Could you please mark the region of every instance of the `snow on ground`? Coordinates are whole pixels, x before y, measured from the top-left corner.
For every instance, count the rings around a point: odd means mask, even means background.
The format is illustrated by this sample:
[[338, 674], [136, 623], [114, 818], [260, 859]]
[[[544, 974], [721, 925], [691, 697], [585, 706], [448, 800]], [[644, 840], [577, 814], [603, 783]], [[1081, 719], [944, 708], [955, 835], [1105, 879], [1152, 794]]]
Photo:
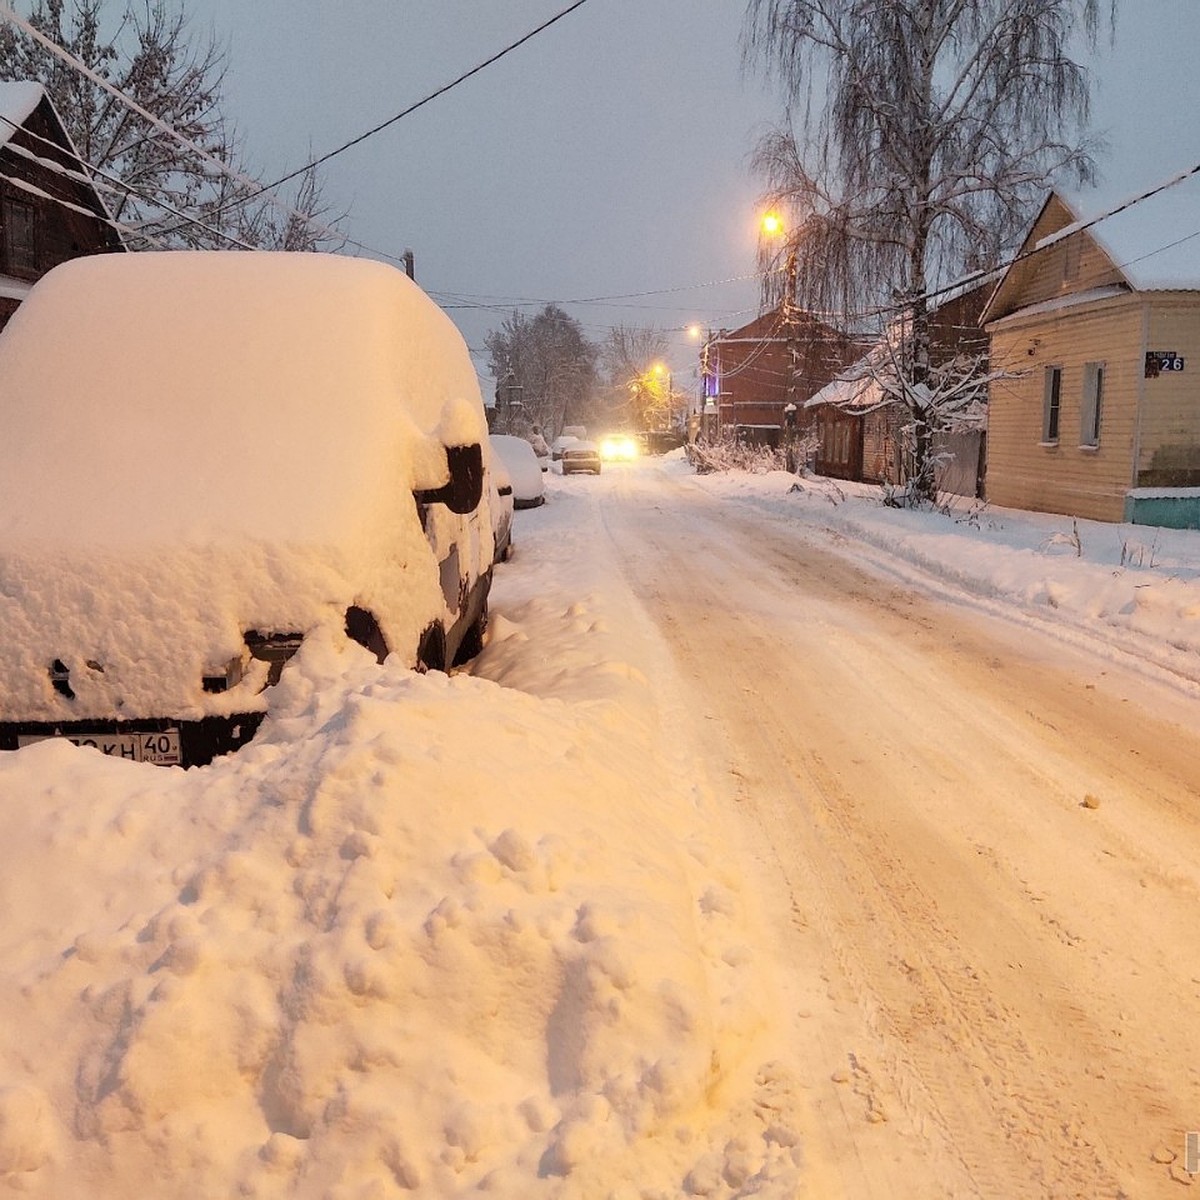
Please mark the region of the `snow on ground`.
[[[238, 755], [190, 772], [108, 760], [92, 751], [47, 741], [0, 757], [0, 836], [8, 852], [0, 888], [0, 1179], [26, 1194], [59, 1198], [245, 1196], [331, 1197], [431, 1196], [794, 1197], [803, 1186], [805, 1159], [795, 1082], [780, 1063], [780, 994], [761, 946], [753, 886], [738, 869], [737, 839], [688, 767], [687, 723], [658, 639], [605, 564], [594, 529], [574, 525], [563, 482], [551, 475], [549, 503], [517, 515], [514, 560], [498, 568], [488, 647], [469, 673], [420, 675], [375, 661], [359, 648], [310, 638], [286, 672], [259, 737]], [[677, 459], [643, 464], [781, 520], [807, 523], [861, 562], [1026, 621], [1048, 617], [1088, 638], [1097, 631], [1192, 678], [1200, 642], [1200, 534], [1102, 525], [1071, 520], [989, 510], [951, 517], [881, 508], [876, 490], [780, 475], [696, 477]]]
[[1052, 623], [1066, 640], [1085, 642], [1093, 650], [1147, 660], [1183, 682], [1200, 680], [1200, 531], [1100, 522], [999, 508], [960, 497], [945, 497], [944, 512], [914, 511], [883, 506], [877, 486], [784, 473], [695, 475], [679, 456], [664, 467], [715, 495], [748, 504], [773, 517], [804, 524], [831, 540], [859, 563], [906, 582], [1019, 622]]

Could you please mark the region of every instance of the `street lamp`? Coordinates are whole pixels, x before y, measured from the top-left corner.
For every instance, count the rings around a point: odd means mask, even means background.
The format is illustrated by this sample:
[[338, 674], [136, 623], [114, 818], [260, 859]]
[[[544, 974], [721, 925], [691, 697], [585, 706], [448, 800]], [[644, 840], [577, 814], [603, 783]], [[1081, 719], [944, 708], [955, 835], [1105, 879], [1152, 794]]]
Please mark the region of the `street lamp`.
[[[669, 428], [671, 420], [672, 388], [672, 373], [661, 361], [655, 363], [652, 368], [653, 373], [659, 381], [661, 393], [665, 402], [664, 406], [665, 412], [663, 420], [664, 428]], [[665, 377], [665, 388], [662, 386]]]

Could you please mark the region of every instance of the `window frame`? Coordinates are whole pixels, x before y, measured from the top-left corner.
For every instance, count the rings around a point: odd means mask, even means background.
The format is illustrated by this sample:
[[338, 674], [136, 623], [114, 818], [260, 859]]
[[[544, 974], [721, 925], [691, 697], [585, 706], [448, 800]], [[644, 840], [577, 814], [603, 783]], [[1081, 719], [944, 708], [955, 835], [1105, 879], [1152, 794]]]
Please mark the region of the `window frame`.
[[1042, 445], [1058, 446], [1060, 438], [1062, 385], [1063, 369], [1061, 365], [1047, 365], [1044, 370], [1042, 438]]
[[1083, 369], [1080, 430], [1080, 448], [1090, 450], [1099, 448], [1103, 413], [1103, 406], [1106, 365], [1104, 361], [1085, 362]]

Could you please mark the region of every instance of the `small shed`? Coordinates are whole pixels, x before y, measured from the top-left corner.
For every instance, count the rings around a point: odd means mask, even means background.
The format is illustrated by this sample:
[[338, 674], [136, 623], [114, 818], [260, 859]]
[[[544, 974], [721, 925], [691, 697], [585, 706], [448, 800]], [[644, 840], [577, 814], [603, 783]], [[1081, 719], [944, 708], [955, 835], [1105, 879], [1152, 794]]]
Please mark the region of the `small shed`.
[[1000, 505], [1105, 520], [1200, 528], [1200, 240], [1195, 237], [1200, 200], [1200, 178], [1190, 173], [1150, 196], [1055, 191], [1048, 196], [1014, 264], [1009, 268], [984, 312], [993, 365], [1006, 373], [989, 387], [987, 498]]
[[0, 329], [6, 324], [36, 280], [61, 262], [84, 255], [125, 250], [108, 211], [43, 87], [35, 81], [0, 82]]

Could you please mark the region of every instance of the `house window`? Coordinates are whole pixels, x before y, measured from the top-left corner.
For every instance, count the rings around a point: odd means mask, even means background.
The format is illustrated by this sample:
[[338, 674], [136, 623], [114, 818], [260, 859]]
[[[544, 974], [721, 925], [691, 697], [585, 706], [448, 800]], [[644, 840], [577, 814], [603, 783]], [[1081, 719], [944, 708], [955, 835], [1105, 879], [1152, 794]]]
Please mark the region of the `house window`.
[[1042, 442], [1057, 444], [1059, 437], [1059, 422], [1061, 395], [1062, 367], [1053, 366], [1045, 368]]
[[1104, 363], [1091, 362], [1084, 364], [1080, 445], [1084, 447], [1099, 447], [1105, 368]]
[[37, 266], [36, 245], [36, 210], [33, 204], [21, 200], [6, 198], [2, 207], [4, 259], [6, 268], [11, 272], [34, 272]]

